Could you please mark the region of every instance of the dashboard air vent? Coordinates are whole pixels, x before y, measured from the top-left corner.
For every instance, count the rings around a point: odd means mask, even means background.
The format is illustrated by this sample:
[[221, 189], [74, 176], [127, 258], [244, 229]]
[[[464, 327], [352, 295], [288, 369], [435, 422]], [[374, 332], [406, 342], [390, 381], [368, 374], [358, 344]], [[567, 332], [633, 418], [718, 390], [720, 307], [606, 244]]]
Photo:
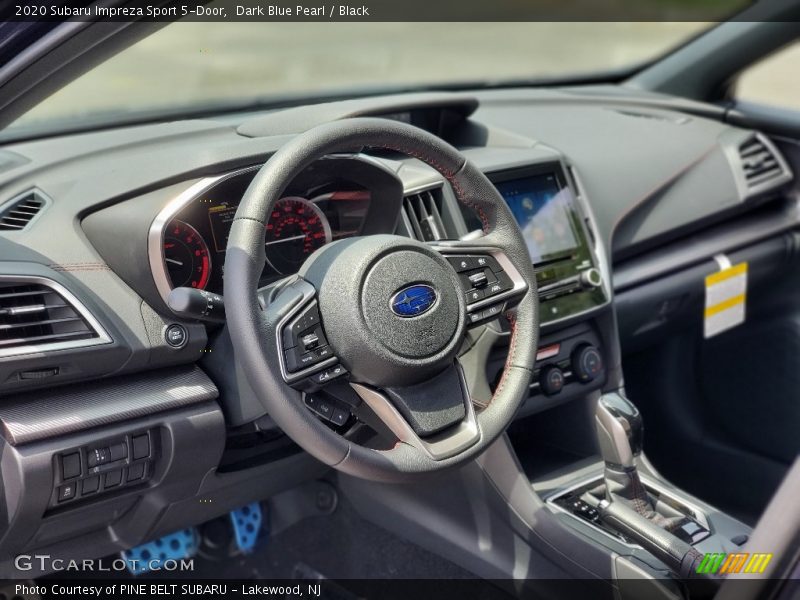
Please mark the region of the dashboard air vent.
[[784, 180], [788, 174], [788, 170], [774, 148], [760, 136], [754, 136], [739, 146], [738, 150], [746, 184], [749, 189], [760, 188], [765, 184], [779, 179]]
[[75, 304], [66, 298], [67, 293], [62, 294], [53, 287], [36, 281], [20, 279], [21, 280], [0, 280], [0, 356], [4, 356], [44, 350], [87, 345], [91, 343], [102, 343], [109, 340], [89, 320]]
[[47, 202], [46, 197], [36, 190], [32, 190], [13, 199], [0, 207], [0, 231], [20, 231], [26, 228], [45, 206]]
[[403, 219], [406, 223], [406, 227], [413, 237], [421, 241], [435, 241], [447, 238], [446, 230], [441, 217], [442, 198], [441, 189], [437, 188], [420, 192], [406, 196], [403, 201]]

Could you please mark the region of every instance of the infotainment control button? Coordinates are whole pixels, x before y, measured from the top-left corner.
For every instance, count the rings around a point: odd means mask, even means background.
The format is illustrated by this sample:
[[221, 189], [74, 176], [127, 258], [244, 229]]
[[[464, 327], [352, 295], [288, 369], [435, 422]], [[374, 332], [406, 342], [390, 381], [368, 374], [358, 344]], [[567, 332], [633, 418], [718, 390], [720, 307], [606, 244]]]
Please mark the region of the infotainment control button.
[[581, 286], [585, 289], [598, 288], [602, 283], [602, 278], [600, 272], [597, 268], [592, 267], [581, 272], [579, 279]]
[[488, 278], [486, 274], [482, 271], [478, 271], [469, 275], [468, 278], [473, 288], [480, 288], [485, 287], [488, 283]]

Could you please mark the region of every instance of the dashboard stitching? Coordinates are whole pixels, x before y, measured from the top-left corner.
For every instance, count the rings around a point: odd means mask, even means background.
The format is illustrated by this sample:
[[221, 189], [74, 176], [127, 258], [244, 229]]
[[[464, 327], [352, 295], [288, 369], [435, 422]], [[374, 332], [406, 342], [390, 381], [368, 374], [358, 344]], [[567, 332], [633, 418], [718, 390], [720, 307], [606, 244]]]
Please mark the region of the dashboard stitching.
[[110, 267], [106, 263], [88, 262], [73, 263], [59, 264], [55, 263], [47, 265], [55, 271], [111, 271]]

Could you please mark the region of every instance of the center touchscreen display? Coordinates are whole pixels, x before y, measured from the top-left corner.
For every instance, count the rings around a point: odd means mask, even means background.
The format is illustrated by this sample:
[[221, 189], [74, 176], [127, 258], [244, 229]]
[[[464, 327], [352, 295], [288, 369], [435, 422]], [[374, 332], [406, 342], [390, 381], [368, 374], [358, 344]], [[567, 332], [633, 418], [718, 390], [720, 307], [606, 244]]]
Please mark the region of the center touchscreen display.
[[496, 187], [507, 203], [519, 225], [527, 244], [532, 261], [536, 263], [556, 255], [563, 254], [578, 247], [578, 238], [572, 216], [573, 210], [571, 191], [562, 185], [554, 173], [534, 176], [495, 183]]

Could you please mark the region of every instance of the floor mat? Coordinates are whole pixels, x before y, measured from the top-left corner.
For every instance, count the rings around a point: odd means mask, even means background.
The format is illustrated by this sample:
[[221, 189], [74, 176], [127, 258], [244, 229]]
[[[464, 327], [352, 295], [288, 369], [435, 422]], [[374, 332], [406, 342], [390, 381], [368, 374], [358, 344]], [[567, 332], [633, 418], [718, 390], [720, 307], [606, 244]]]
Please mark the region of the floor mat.
[[253, 553], [219, 561], [198, 558], [195, 562], [195, 577], [278, 579], [297, 578], [298, 565], [310, 568], [327, 578], [346, 579], [386, 578], [393, 579], [471, 579], [473, 575], [452, 563], [361, 518], [347, 501], [341, 497], [337, 509], [331, 515], [310, 517], [261, 542]]

